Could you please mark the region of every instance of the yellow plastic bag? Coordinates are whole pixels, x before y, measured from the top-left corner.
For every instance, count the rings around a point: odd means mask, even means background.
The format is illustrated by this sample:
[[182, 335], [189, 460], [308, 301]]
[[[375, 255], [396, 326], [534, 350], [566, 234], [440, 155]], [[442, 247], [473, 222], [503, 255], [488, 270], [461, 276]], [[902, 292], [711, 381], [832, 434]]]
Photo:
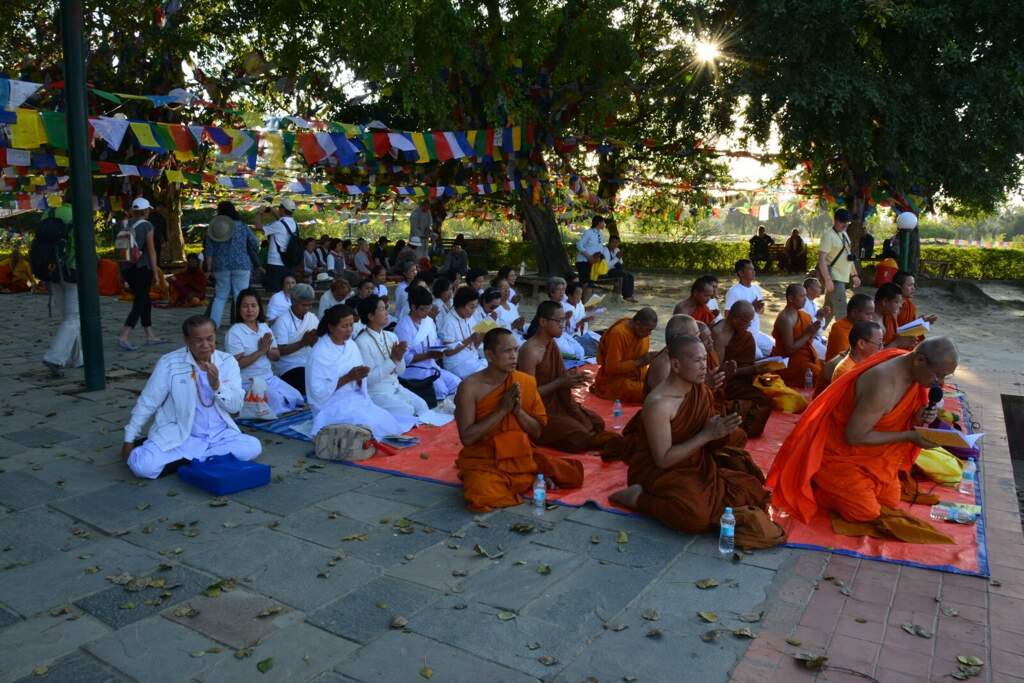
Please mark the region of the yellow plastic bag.
[[963, 470], [963, 463], [948, 451], [940, 446], [932, 449], [922, 449], [914, 465], [931, 480], [942, 485], [951, 486], [958, 484], [962, 478]]
[[796, 390], [787, 386], [778, 375], [767, 373], [755, 378], [753, 385], [772, 399], [775, 409], [788, 413], [801, 413], [808, 404], [808, 400]]
[[591, 265], [590, 276], [591, 281], [595, 281], [600, 277], [606, 274], [609, 270], [607, 262], [602, 258]]

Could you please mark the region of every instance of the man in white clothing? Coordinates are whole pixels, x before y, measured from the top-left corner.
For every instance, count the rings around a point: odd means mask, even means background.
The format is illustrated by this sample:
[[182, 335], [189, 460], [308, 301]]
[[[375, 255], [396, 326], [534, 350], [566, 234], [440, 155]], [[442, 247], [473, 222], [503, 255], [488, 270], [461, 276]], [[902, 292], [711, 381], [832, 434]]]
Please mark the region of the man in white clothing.
[[[64, 377], [64, 367], [80, 367], [84, 363], [80, 338], [81, 330], [78, 293], [77, 287], [74, 281], [67, 281], [72, 273], [65, 271], [64, 263], [58, 263], [58, 271], [61, 277], [60, 281], [47, 283], [56, 305], [61, 322], [56, 334], [43, 358], [43, 363], [54, 377]], [[72, 219], [72, 208], [70, 204], [65, 204], [52, 210], [52, 217], [62, 222], [70, 234]], [[44, 220], [50, 217], [44, 213]]]
[[352, 288], [348, 281], [342, 276], [336, 276], [333, 280], [329, 290], [321, 295], [320, 301], [318, 307], [318, 317], [322, 318], [327, 310], [331, 307], [345, 302], [351, 295]]
[[[815, 302], [816, 298], [822, 294], [822, 287], [817, 278], [811, 277], [806, 279], [803, 284], [806, 294], [806, 298], [803, 310], [808, 313], [812, 321], [817, 319], [818, 308]], [[819, 333], [817, 336], [812, 339], [812, 345], [819, 359], [825, 361], [826, 349], [826, 341], [823, 335]], [[826, 312], [823, 323], [822, 330], [827, 325], [831, 318], [831, 308], [830, 310], [827, 300], [824, 309]]]
[[[252, 460], [261, 453], [261, 444], [258, 439], [241, 433], [230, 416], [242, 408], [244, 394], [238, 362], [229, 354], [215, 349], [216, 335], [213, 321], [204, 316], [191, 316], [182, 324], [185, 346], [161, 357], [137, 401], [125, 430], [122, 454], [133, 473], [138, 477], [153, 479], [173, 471], [185, 460], [204, 460], [211, 456], [231, 454], [240, 460]], [[141, 445], [135, 445], [150, 417], [154, 420], [146, 439]]]
[[756, 276], [756, 272], [752, 262], [748, 259], [741, 259], [735, 263], [735, 269], [739, 282], [731, 287], [726, 294], [725, 310], [729, 311], [735, 302], [741, 300], [749, 301], [753, 305], [755, 313], [754, 318], [750, 325], [749, 330], [754, 337], [757, 348], [756, 360], [770, 356], [775, 343], [773, 337], [761, 331], [760, 326], [760, 314], [764, 309], [764, 302], [760, 288], [752, 282]]
[[428, 253], [433, 225], [433, 219], [431, 213], [429, 200], [424, 199], [417, 208], [410, 213], [409, 221], [410, 225], [410, 237], [409, 244], [415, 248], [417, 259], [426, 257]]
[[274, 337], [278, 343], [280, 358], [274, 365], [275, 374], [304, 395], [306, 394], [305, 379], [305, 368], [310, 352], [310, 347], [319, 339], [316, 332], [319, 320], [310, 310], [313, 304], [315, 296], [312, 287], [304, 283], [299, 283], [294, 286], [291, 295], [292, 304], [288, 311], [277, 318], [271, 327]]
[[576, 244], [577, 255], [576, 264], [581, 284], [588, 289], [591, 283], [590, 268], [598, 255], [604, 256], [604, 245], [601, 231], [605, 224], [605, 220], [602, 216], [596, 215], [592, 219], [592, 225], [581, 234]]
[[[255, 224], [257, 230], [262, 229], [268, 241], [267, 265], [264, 285], [269, 292], [276, 292], [280, 290], [285, 276], [288, 270], [282, 258], [286, 251], [291, 237], [298, 237], [298, 227], [292, 216], [297, 207], [294, 201], [286, 197], [280, 200], [279, 206], [275, 209], [267, 208], [257, 214]], [[277, 219], [263, 226], [264, 214]]]
[[399, 377], [407, 369], [404, 357], [408, 347], [407, 343], [399, 340], [395, 334], [384, 329], [388, 321], [387, 305], [383, 299], [374, 295], [359, 302], [357, 313], [365, 326], [355, 337], [355, 341], [370, 372], [367, 378], [369, 394], [374, 403], [394, 414], [417, 416], [429, 410], [427, 402], [400, 384]]

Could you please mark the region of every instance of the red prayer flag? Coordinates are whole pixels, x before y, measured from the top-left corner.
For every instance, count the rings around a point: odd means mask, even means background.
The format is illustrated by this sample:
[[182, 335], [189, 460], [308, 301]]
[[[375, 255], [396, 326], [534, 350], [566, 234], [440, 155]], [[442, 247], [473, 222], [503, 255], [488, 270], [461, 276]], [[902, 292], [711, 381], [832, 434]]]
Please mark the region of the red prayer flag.
[[445, 137], [443, 132], [431, 132], [438, 160], [444, 162], [454, 158], [451, 147]]

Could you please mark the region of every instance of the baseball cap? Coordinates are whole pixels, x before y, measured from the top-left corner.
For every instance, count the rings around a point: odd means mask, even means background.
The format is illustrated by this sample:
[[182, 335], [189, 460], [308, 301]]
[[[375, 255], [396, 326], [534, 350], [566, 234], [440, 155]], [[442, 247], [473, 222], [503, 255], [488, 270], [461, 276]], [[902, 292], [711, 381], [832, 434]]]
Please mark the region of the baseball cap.
[[143, 197], [136, 197], [132, 202], [131, 208], [134, 210], [142, 210], [151, 209], [152, 207], [149, 201]]
[[286, 197], [281, 199], [279, 205], [286, 210], [293, 213], [296, 209], [296, 205], [294, 201]]
[[834, 213], [834, 220], [841, 222], [852, 222], [852, 216], [848, 210], [844, 208], [837, 208]]

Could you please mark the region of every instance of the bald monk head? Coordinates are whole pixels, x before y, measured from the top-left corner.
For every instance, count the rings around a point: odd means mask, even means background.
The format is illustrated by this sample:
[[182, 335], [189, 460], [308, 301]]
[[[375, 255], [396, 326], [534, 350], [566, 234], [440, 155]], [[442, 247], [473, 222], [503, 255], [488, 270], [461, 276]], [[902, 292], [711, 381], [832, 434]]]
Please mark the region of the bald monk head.
[[853, 325], [848, 335], [848, 339], [850, 346], [850, 355], [855, 363], [861, 362], [883, 348], [883, 329], [877, 322], [866, 320], [857, 320]]
[[874, 307], [876, 316], [890, 315], [897, 316], [902, 304], [902, 291], [900, 287], [892, 283], [885, 283], [876, 292], [874, 300]]
[[734, 331], [739, 332], [748, 330], [753, 321], [755, 314], [754, 306], [748, 300], [737, 300], [730, 309], [726, 322]]
[[707, 373], [707, 351], [701, 340], [694, 336], [681, 336], [674, 339], [667, 349], [671, 364], [672, 374], [690, 384], [701, 384], [705, 381]]
[[847, 318], [851, 321], [872, 320], [875, 310], [874, 301], [869, 295], [862, 293], [857, 293], [847, 302]]
[[954, 344], [950, 339], [943, 337], [935, 337], [926, 339], [918, 345], [911, 354], [912, 360], [912, 377], [915, 382], [923, 386], [941, 385], [949, 375], [954, 373], [958, 365], [958, 352]]
[[787, 287], [786, 292], [787, 307], [793, 308], [799, 310], [803, 309], [805, 303], [807, 298], [807, 294], [806, 290], [802, 285], [796, 284], [792, 284]]
[[706, 275], [697, 279], [691, 287], [691, 297], [696, 304], [707, 304], [714, 295], [714, 286], [711, 280]]
[[486, 359], [488, 363], [488, 370], [503, 373], [510, 373], [516, 369], [518, 352], [516, 341], [511, 332], [504, 328], [494, 328], [485, 334], [483, 341], [483, 346]]
[[682, 336], [696, 336], [699, 334], [698, 323], [691, 316], [683, 314], [678, 314], [671, 317], [666, 325], [665, 332], [665, 339], [666, 345], [670, 345], [674, 338]]
[[537, 332], [543, 332], [552, 338], [560, 337], [564, 331], [566, 314], [561, 304], [552, 300], [541, 301], [538, 306], [536, 314], [526, 334], [527, 339], [532, 338]]
[[635, 335], [641, 338], [649, 336], [657, 326], [658, 321], [657, 314], [651, 307], [644, 307], [635, 314], [630, 324]]

